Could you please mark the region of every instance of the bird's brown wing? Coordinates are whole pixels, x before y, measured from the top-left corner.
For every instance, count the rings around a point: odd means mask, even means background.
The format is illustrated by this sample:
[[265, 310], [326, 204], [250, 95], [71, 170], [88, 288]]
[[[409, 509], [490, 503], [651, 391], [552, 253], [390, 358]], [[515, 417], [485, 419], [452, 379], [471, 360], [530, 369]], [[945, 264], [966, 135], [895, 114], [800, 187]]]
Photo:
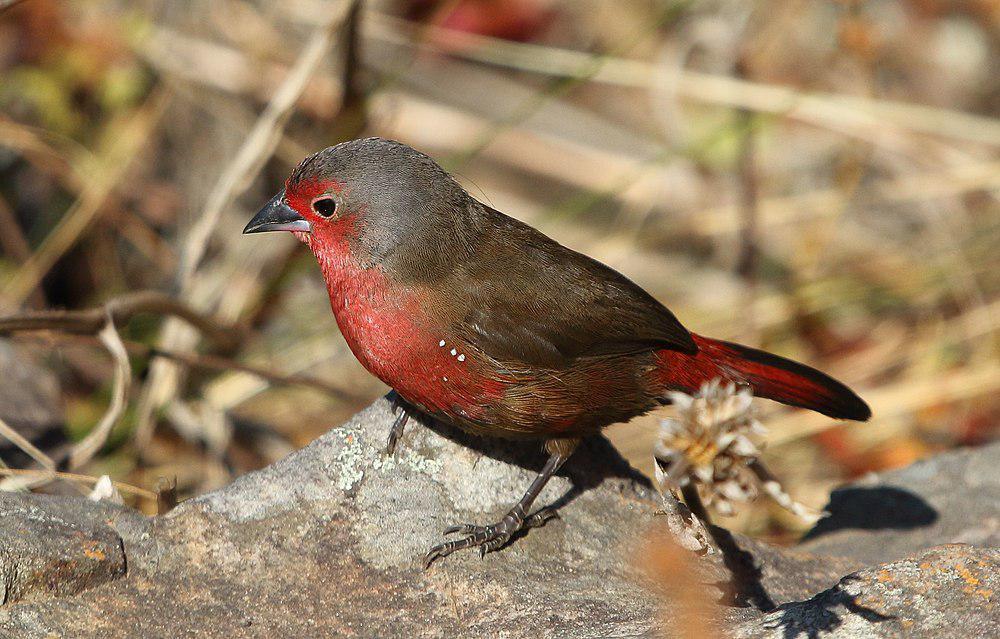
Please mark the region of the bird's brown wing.
[[457, 268], [453, 281], [465, 283], [461, 296], [467, 305], [463, 313], [456, 314], [453, 331], [496, 360], [557, 369], [566, 367], [579, 358], [638, 352], [665, 348], [693, 354], [697, 348], [690, 335], [672, 313], [640, 287], [616, 271], [590, 258], [565, 247], [523, 223], [498, 213], [492, 224], [501, 226], [478, 246], [475, 257]]

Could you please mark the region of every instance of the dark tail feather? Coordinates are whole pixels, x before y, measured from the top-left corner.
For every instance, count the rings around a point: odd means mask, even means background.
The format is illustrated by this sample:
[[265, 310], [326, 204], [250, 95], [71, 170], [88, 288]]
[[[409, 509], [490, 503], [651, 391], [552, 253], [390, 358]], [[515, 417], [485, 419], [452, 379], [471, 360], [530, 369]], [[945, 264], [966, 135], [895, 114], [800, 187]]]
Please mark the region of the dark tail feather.
[[698, 354], [690, 355], [668, 350], [658, 351], [663, 382], [666, 388], [694, 392], [703, 383], [717, 377], [733, 382], [749, 384], [755, 395], [786, 404], [810, 409], [834, 418], [865, 421], [871, 417], [871, 410], [861, 398], [844, 384], [813, 368], [773, 354], [741, 345], [691, 334], [699, 349]]

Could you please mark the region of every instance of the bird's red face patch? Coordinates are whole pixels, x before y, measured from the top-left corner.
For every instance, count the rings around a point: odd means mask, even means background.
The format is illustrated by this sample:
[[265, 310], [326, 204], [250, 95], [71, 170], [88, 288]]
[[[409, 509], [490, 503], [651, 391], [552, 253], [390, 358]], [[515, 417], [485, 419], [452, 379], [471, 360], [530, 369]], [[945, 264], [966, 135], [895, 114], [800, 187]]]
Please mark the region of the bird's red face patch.
[[344, 185], [336, 180], [321, 180], [317, 178], [308, 178], [293, 182], [290, 177], [285, 185], [286, 199], [290, 206], [312, 223], [319, 221], [328, 221], [313, 208], [314, 201], [325, 195], [330, 195], [337, 198], [344, 193]]
[[340, 181], [329, 179], [325, 180], [313, 177], [293, 181], [290, 177], [285, 186], [285, 197], [289, 205], [305, 219], [309, 222], [312, 229], [311, 233], [299, 232], [294, 233], [297, 238], [310, 246], [333, 247], [340, 244], [354, 229], [354, 215], [346, 208], [344, 201], [345, 187]]

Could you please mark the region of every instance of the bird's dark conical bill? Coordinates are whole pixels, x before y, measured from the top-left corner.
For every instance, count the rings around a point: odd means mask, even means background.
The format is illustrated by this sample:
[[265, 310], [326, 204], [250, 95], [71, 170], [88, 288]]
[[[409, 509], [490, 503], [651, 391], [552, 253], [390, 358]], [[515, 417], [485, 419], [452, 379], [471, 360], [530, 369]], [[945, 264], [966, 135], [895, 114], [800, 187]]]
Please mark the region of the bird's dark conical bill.
[[243, 230], [243, 234], [271, 231], [292, 231], [311, 232], [311, 224], [285, 202], [285, 194], [283, 190], [272, 198], [250, 221]]

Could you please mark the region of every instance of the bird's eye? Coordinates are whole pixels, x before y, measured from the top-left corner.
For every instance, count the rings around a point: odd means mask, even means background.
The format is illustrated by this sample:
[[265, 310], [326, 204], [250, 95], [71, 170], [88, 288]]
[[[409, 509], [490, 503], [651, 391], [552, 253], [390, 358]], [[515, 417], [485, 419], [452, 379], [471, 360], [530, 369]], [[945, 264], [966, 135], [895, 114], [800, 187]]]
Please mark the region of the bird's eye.
[[321, 198], [313, 201], [312, 206], [313, 210], [319, 215], [325, 218], [330, 218], [336, 212], [337, 204], [333, 198], [327, 197], [325, 198]]

